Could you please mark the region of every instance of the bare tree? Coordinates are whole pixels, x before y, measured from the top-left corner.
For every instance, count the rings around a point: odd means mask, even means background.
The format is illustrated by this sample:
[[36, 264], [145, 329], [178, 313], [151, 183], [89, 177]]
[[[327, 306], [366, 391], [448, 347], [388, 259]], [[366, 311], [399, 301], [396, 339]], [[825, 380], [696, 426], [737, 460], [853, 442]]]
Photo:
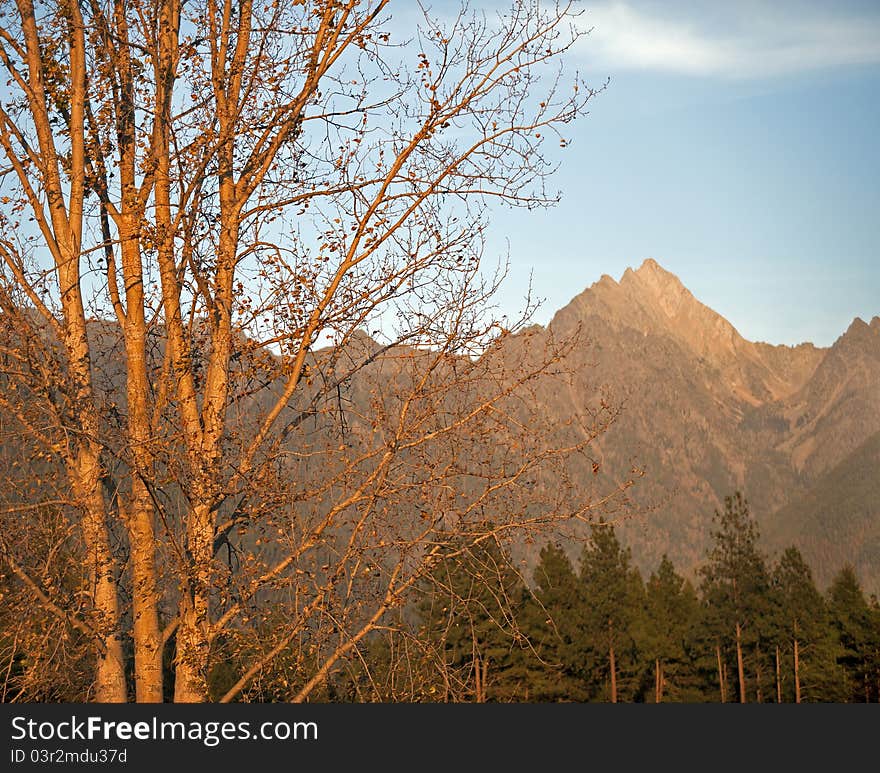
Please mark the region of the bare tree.
[[[3, 1], [0, 54], [9, 81], [0, 106], [0, 136], [6, 164], [2, 171], [0, 303], [4, 423], [46, 470], [62, 471], [53, 534], [38, 550], [7, 537], [0, 548], [9, 573], [42, 611], [75, 630], [90, 646], [95, 668], [88, 698], [96, 701], [163, 700], [163, 652], [173, 645], [174, 700], [206, 701], [213, 658], [237, 641], [235, 678], [214, 698], [235, 700], [279, 658], [291, 663], [291, 699], [305, 700], [396, 606], [442, 551], [448, 534], [486, 539], [485, 522], [503, 540], [589, 515], [599, 502], [563, 485], [541, 489], [539, 471], [585, 449], [613, 417], [606, 411], [574, 433], [528, 423], [536, 411], [528, 392], [556, 376], [567, 342], [557, 342], [510, 362], [501, 343], [516, 336], [518, 322], [493, 318], [492, 298], [499, 278], [481, 266], [482, 236], [492, 201], [531, 208], [555, 202], [543, 185], [553, 169], [546, 144], [568, 144], [561, 132], [596, 93], [575, 78], [565, 84], [557, 61], [579, 37], [570, 8], [519, 1], [497, 16], [463, 10], [445, 19], [408, 4], [405, 22], [390, 17], [390, 0], [251, 3], [109, 0], [39, 4]], [[37, 485], [28, 495], [6, 497], [2, 516], [27, 533], [47, 491]], [[80, 570], [63, 599], [48, 580], [60, 571], [56, 539]], [[125, 677], [129, 649], [134, 654], [133, 685]]]

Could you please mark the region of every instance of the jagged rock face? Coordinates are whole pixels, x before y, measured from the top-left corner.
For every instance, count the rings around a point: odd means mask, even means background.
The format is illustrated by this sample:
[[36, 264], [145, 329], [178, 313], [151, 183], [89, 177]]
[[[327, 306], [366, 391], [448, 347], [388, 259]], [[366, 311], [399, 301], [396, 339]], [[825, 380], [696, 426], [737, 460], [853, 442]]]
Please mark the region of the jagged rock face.
[[638, 270], [627, 269], [618, 283], [607, 275], [572, 301], [569, 307], [559, 312], [551, 324], [565, 325], [580, 317], [596, 315], [606, 319], [615, 330], [630, 328], [648, 335], [664, 335], [679, 343], [684, 349], [724, 378], [715, 385], [720, 394], [729, 393], [737, 399], [755, 405], [787, 397], [803, 386], [823, 358], [824, 351], [808, 343], [793, 347], [746, 341], [727, 320], [697, 300], [674, 275], [666, 271], [652, 259], [647, 259]]
[[813, 376], [795, 393], [783, 402], [782, 410], [791, 425], [792, 433], [784, 446], [791, 451], [793, 466], [811, 479], [831, 468], [868, 439], [880, 426], [880, 318], [876, 317], [868, 324], [857, 318], [828, 351]]
[[[545, 331], [530, 330], [530, 337], [580, 335], [581, 342], [567, 359], [576, 384], [570, 392], [545, 396], [548, 413], [582, 412], [599, 386], [605, 386], [624, 406], [620, 420], [600, 442], [604, 474], [621, 477], [636, 463], [646, 468], [636, 499], [649, 511], [622, 526], [638, 561], [651, 569], [665, 552], [686, 570], [700, 563], [710, 538], [712, 513], [726, 495], [740, 488], [750, 500], [761, 523], [770, 524], [777, 510], [804, 495], [819, 480], [880, 429], [880, 317], [867, 324], [859, 319], [828, 349], [806, 343], [793, 347], [746, 341], [727, 320], [698, 301], [675, 276], [648, 259], [636, 270], [628, 269], [618, 282], [606, 275], [557, 313]], [[769, 529], [771, 551], [797, 543], [817, 565], [817, 576], [824, 581], [839, 567], [824, 565], [823, 555], [811, 555], [812, 534], [799, 531], [795, 518], [788, 514], [785, 529]], [[880, 555], [866, 559], [855, 534], [852, 554], [864, 576], [880, 579]], [[874, 504], [875, 522], [880, 522], [880, 506]], [[515, 337], [507, 346], [522, 346]]]

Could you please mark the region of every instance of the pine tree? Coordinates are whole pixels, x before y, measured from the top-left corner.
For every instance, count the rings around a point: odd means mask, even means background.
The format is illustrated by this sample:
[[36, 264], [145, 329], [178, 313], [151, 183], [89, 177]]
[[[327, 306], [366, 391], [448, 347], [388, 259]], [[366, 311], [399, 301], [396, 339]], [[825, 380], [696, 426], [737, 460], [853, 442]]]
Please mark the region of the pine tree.
[[832, 622], [842, 649], [839, 660], [846, 673], [846, 685], [850, 700], [858, 702], [880, 701], [878, 682], [880, 678], [880, 663], [877, 658], [880, 647], [880, 628], [877, 611], [870, 606], [865, 597], [853, 568], [847, 565], [833, 579], [829, 592], [829, 600]]
[[518, 626], [527, 592], [522, 580], [512, 567], [509, 557], [495, 540], [486, 540], [473, 545], [455, 544], [446, 557], [441, 558], [434, 568], [424, 590], [424, 599], [419, 606], [421, 624], [418, 635], [434, 648], [436, 677], [443, 685], [441, 700], [479, 702], [525, 700], [528, 693], [526, 659], [529, 651], [528, 642]]
[[584, 701], [588, 696], [583, 666], [585, 599], [583, 587], [566, 553], [559, 545], [549, 544], [540, 551], [540, 560], [534, 571], [534, 595], [527, 607], [526, 620], [526, 633], [534, 648], [535, 656], [531, 661], [529, 687], [531, 701]]
[[783, 554], [773, 574], [773, 590], [777, 635], [775, 644], [777, 684], [776, 689], [777, 700], [800, 702], [845, 700], [847, 696], [840, 691], [839, 645], [831, 627], [827, 607], [813, 580], [812, 573], [798, 549], [790, 546]]
[[649, 672], [653, 673], [653, 685], [647, 700], [658, 703], [665, 701], [692, 700], [700, 695], [695, 691], [691, 658], [687, 645], [690, 633], [699, 616], [699, 603], [692, 585], [677, 573], [671, 561], [664, 555], [656, 572], [652, 573], [646, 585], [646, 619], [642, 641], [643, 657], [647, 662]]
[[644, 619], [645, 595], [644, 584], [637, 570], [631, 566], [631, 550], [622, 548], [610, 524], [600, 523], [592, 527], [590, 544], [584, 547], [581, 559], [580, 576], [586, 598], [585, 621], [585, 670], [593, 698], [613, 702], [632, 700], [638, 696], [641, 677], [637, 646], [637, 629]]
[[759, 533], [746, 500], [739, 491], [726, 498], [723, 512], [715, 511], [716, 530], [708, 562], [702, 569], [702, 594], [706, 608], [708, 626], [715, 634], [720, 683], [728, 701], [733, 698], [729, 685], [724, 689], [726, 666], [732, 655], [735, 663], [736, 698], [742, 703], [768, 698], [771, 691], [773, 665], [769, 652], [769, 637], [761, 634], [768, 621], [770, 580], [765, 561], [757, 547]]
[[876, 702], [880, 702], [880, 600], [876, 594], [872, 594], [870, 604], [869, 622], [872, 633], [869, 644], [869, 678], [872, 671]]

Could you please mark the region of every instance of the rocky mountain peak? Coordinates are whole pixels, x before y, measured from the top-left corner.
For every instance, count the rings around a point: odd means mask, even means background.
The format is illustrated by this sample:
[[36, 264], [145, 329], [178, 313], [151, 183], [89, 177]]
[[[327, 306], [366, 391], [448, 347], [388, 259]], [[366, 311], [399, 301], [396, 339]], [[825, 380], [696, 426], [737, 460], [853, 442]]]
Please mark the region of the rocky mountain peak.
[[717, 384], [737, 399], [754, 406], [792, 394], [804, 384], [824, 356], [824, 351], [811, 347], [788, 347], [754, 343], [744, 339], [728, 320], [701, 302], [686, 288], [678, 277], [664, 268], [654, 258], [646, 258], [637, 269], [627, 268], [618, 282], [605, 274], [557, 314], [550, 326], [573, 327], [592, 317], [598, 317], [616, 330], [630, 329], [643, 335], [671, 339], [701, 362], [724, 376]]
[[837, 340], [832, 348], [837, 352], [853, 352], [864, 353], [871, 352], [880, 353], [880, 318], [874, 317], [869, 324], [859, 317], [855, 317], [846, 330]]
[[694, 304], [701, 306], [675, 275], [661, 267], [654, 259], [647, 258], [637, 270], [627, 269], [621, 278], [620, 285], [629, 294], [637, 296], [641, 301], [662, 311], [669, 318], [677, 316]]
[[653, 258], [646, 258], [636, 271], [628, 267], [621, 279], [621, 283], [632, 282], [637, 282], [644, 286], [660, 292], [666, 291], [687, 292], [684, 286], [676, 275], [665, 269]]
[[560, 311], [558, 322], [565, 320], [582, 319], [593, 314], [600, 316], [617, 327], [631, 327], [645, 333], [662, 331], [668, 334], [670, 326], [677, 327], [681, 318], [688, 318], [688, 327], [695, 316], [716, 322], [720, 321], [732, 330], [732, 326], [698, 301], [682, 283], [678, 277], [661, 266], [653, 258], [647, 258], [637, 269], [627, 268], [618, 282], [606, 273], [600, 279], [574, 298], [568, 306]]
[[849, 333], [854, 331], [859, 332], [869, 329], [869, 325], [860, 317], [856, 316], [851, 323], [848, 328], [846, 332]]

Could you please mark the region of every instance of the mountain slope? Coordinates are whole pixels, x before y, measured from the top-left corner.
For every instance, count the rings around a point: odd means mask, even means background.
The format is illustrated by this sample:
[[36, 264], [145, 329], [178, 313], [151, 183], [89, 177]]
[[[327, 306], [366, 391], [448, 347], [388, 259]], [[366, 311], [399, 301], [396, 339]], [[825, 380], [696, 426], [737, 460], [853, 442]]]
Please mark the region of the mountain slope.
[[[461, 382], [438, 375], [437, 393], [422, 406], [425, 422], [441, 424], [461, 401], [479, 404], [483, 389], [501, 389], [556, 347], [563, 347], [558, 363], [563, 379], [538, 379], [520, 401], [503, 406], [519, 427], [534, 427], [535, 443], [546, 439], [556, 447], [575, 447], [616, 408], [620, 411], [613, 424], [583, 453], [555, 461], [519, 492], [522, 499], [551, 501], [573, 481], [583, 494], [606, 492], [643, 471], [632, 494], [635, 516], [621, 521], [620, 531], [642, 569], [654, 570], [665, 552], [683, 572], [692, 573], [703, 561], [712, 535], [712, 513], [735, 489], [744, 492], [765, 533], [768, 549], [800, 546], [823, 583], [847, 561], [857, 566], [868, 591], [880, 591], [880, 514], [877, 509], [880, 450], [880, 317], [867, 323], [859, 319], [827, 350], [808, 344], [791, 347], [749, 342], [722, 316], [698, 301], [675, 276], [648, 259], [636, 270], [628, 269], [618, 282], [606, 275], [557, 312], [550, 324], [503, 337], [477, 364], [483, 376]], [[282, 422], [308, 415], [308, 437], [288, 438], [319, 450], [374, 443], [376, 411], [394, 415], [395, 393], [422, 373], [425, 352], [404, 347], [382, 349], [365, 334], [357, 334], [339, 351], [315, 351], [312, 365], [324, 361], [352, 373], [317, 409], [309, 403], [319, 387], [303, 389], [285, 410]], [[124, 356], [115, 324], [96, 321], [90, 330], [96, 349], [95, 381], [124, 415]], [[256, 416], [279, 391], [277, 364], [267, 355], [264, 389], [250, 390], [235, 410], [239, 438], [248, 438]], [[461, 456], [466, 468], [516, 450], [508, 437], [487, 428], [482, 447], [475, 440]], [[29, 456], [4, 440], [0, 444], [0, 467]], [[299, 480], [327, 472], [303, 460], [289, 474]], [[116, 410], [107, 416], [109, 444], [118, 415]], [[310, 456], [291, 444], [291, 458], [308, 460]], [[413, 528], [402, 513], [393, 528]], [[155, 350], [162, 351], [161, 330], [156, 330]]]
[[880, 424], [880, 318], [876, 317], [869, 324], [857, 318], [828, 351], [812, 378], [796, 393], [784, 402], [782, 410], [792, 427], [792, 432], [784, 447], [790, 451], [795, 468], [814, 478], [838, 463], [868, 438]]
[[[646, 471], [635, 496], [645, 513], [621, 526], [639, 564], [652, 569], [664, 552], [687, 571], [702, 562], [710, 538], [712, 513], [733, 490], [743, 490], [760, 522], [769, 530], [776, 511], [808, 493], [825, 472], [844, 462], [880, 425], [880, 318], [867, 324], [858, 319], [828, 350], [805, 344], [794, 347], [749, 342], [728, 321], [698, 301], [676, 277], [649, 259], [637, 270], [628, 269], [618, 282], [606, 275], [557, 312], [548, 328], [530, 331], [532, 347], [545, 339], [579, 335], [580, 341], [564, 362], [572, 375], [572, 389], [542, 396], [548, 416], [587, 415], [592, 396], [601, 388], [624, 408], [618, 422], [598, 443], [603, 473], [620, 480], [635, 464]], [[789, 516], [774, 529], [775, 539], [801, 546], [815, 539], [819, 524], [802, 525]], [[836, 570], [830, 557], [818, 571], [821, 576]], [[857, 540], [846, 548], [859, 552], [864, 546]], [[525, 346], [514, 338], [507, 346]]]
[[880, 433], [876, 433], [821, 476], [808, 492], [782, 508], [765, 524], [765, 540], [772, 549], [780, 551], [793, 541], [797, 542], [806, 559], [816, 570], [818, 583], [823, 586], [829, 584], [835, 571], [847, 563], [852, 564], [865, 586], [870, 589], [880, 588], [880, 478]]

